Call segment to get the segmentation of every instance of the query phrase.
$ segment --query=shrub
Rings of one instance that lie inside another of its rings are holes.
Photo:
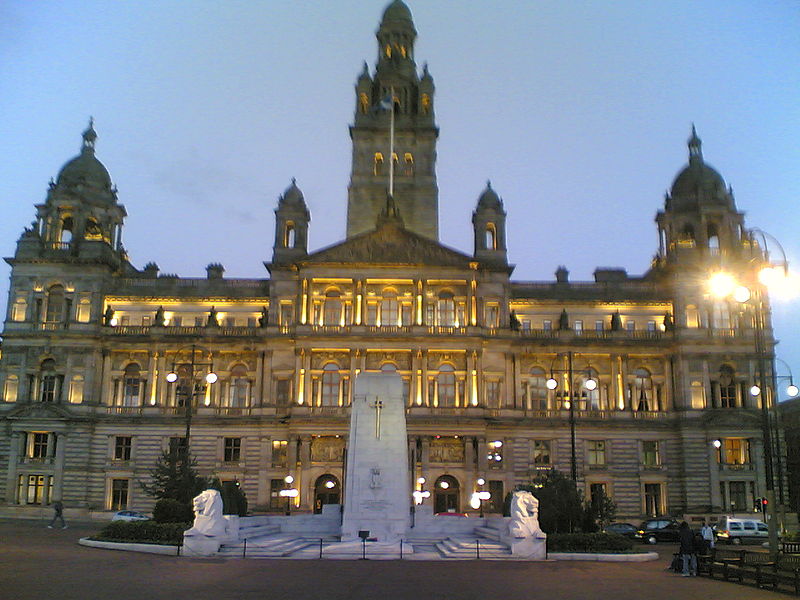
[[[190,527],[191,523],[158,523],[154,521],[136,521],[132,522],[116,521],[108,524],[92,539],[101,541],[179,545],[183,544],[183,532]]]
[[[192,507],[184,503],[177,500],[164,498],[157,501],[154,507],[153,514],[153,520],[159,523],[183,523],[192,522],[194,518]]]
[[[623,553],[631,550],[633,546],[633,541],[617,534],[599,533],[548,533],[547,546],[549,552],[576,552],[599,553]]]

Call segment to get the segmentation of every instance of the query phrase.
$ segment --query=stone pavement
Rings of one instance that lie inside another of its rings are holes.
[[[608,598],[615,600],[731,599],[778,600],[789,595],[703,578],[684,578],[665,570],[674,546],[657,545],[661,560],[644,563],[551,562],[527,563],[486,561],[427,562],[371,561],[315,561],[244,559],[193,559],[94,549],[78,546],[77,540],[100,529],[100,524],[70,522],[68,530],[46,529],[46,522],[0,519],[0,597],[4,600],[44,600],[55,598],[66,600],[247,600],[257,598],[267,600],[488,600],[498,598],[509,600],[562,600]]]

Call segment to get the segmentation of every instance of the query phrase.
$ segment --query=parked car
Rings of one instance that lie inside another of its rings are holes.
[[[111,521],[136,521],[149,520],[150,516],[140,512],[129,510],[125,510],[115,513],[112,517]]]
[[[635,534],[635,538],[642,541],[650,544],[654,544],[658,542],[679,542],[679,524],[676,520],[669,518],[658,518],[656,519],[651,519],[642,523],[639,529]]]
[[[713,527],[718,541],[731,544],[741,544],[745,542],[749,542],[753,543],[768,539],[768,526],[763,521],[752,519],[743,519],[731,517],[722,517],[720,521]]]
[[[611,533],[634,539],[638,531],[638,528],[632,524],[620,522],[608,524],[604,529],[604,533]]]

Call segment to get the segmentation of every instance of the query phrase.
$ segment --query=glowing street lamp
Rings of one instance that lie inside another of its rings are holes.
[[[213,363],[210,359],[204,363],[202,357],[206,354],[210,356],[210,352],[193,345],[177,350],[170,371],[165,377],[167,382],[173,384],[183,379],[185,383],[182,390],[180,386],[176,391],[176,401],[178,397],[178,393],[182,393],[185,404],[186,419],[185,440],[185,448],[188,456],[193,412],[196,395],[206,392],[206,386],[217,382],[218,378],[213,369]],[[176,362],[182,352],[190,352],[190,360],[182,362]],[[201,361],[197,360],[196,352],[200,352]]]

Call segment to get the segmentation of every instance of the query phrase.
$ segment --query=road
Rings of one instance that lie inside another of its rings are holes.
[[[618,600],[672,600],[676,598],[778,600],[785,595],[706,578],[685,578],[665,570],[675,548],[665,545],[656,547],[662,557],[657,561],[641,563],[455,561],[441,562],[274,560],[248,559],[194,559],[85,548],[76,541],[99,530],[100,524],[70,523],[68,530],[47,529],[42,521],[0,519],[0,599],[5,600],[42,600],[56,598],[63,600],[246,600],[250,599],[279,600],[485,600],[501,597],[507,600],[561,600],[607,598]]]

